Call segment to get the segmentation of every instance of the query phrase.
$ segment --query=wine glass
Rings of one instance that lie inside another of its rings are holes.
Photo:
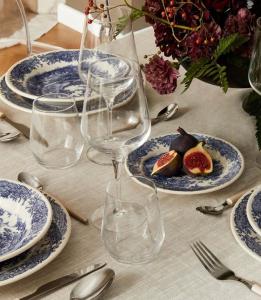
[[[131,20],[129,18],[130,11],[127,8],[117,7],[112,8],[105,5],[105,13],[98,12],[87,15],[85,19],[80,48],[78,69],[81,80],[86,84],[87,81],[89,66],[91,62],[102,58],[106,58],[107,53],[108,54],[125,56],[127,52],[129,58],[138,61],[136,51],[132,30]],[[104,153],[96,151],[91,145],[87,151],[87,157],[93,162],[102,165],[111,165],[110,157]],[[120,32],[119,28],[119,18],[126,18],[126,25]]]
[[[118,56],[109,57],[93,62],[89,67],[89,72],[87,82],[87,88],[83,110],[81,127],[82,133],[85,138],[93,148],[102,153],[107,153],[111,157],[114,169],[114,175],[119,184],[119,198],[121,191],[120,179],[121,170],[121,166],[128,152],[133,150],[143,144],[149,137],[151,127],[146,99],[144,93],[139,64],[135,61]],[[91,221],[96,227],[100,227],[102,215],[102,208],[92,214]],[[88,103],[95,98],[98,103],[99,110],[95,113],[91,113],[91,107]],[[120,98],[120,105],[115,101]]]
[[[260,16],[257,20],[257,24],[255,34],[255,38],[252,53],[249,70],[248,76],[249,80],[249,82],[251,86],[255,92],[261,95],[261,18]]]
[[[260,16],[257,20],[257,24],[255,34],[255,38],[253,46],[252,54],[250,64],[249,70],[248,74],[249,82],[254,91],[255,92],[261,96],[261,18]],[[256,157],[256,162],[258,167],[261,168],[261,153],[259,152]]]

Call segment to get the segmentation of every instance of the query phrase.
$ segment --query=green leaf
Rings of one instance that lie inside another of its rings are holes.
[[[136,9],[132,9],[130,16],[125,16],[121,17],[118,19],[118,23],[116,25],[116,30],[114,34],[114,38],[115,37],[125,28],[129,21],[130,18],[133,21],[138,19],[144,16],[144,12],[140,10]]]
[[[239,47],[243,44],[249,40],[249,38],[241,35],[237,33],[236,33],[225,37],[221,38],[217,47],[213,55],[213,59],[216,60],[221,56],[227,54],[232,51]]]
[[[244,99],[242,107],[249,115],[254,116],[261,116],[261,96],[255,92],[253,91]]]
[[[261,149],[261,116],[257,116],[256,119],[256,137],[259,149],[260,151]]]

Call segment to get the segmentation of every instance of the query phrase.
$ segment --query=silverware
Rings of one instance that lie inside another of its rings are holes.
[[[101,264],[95,264],[79,270],[73,273],[66,275],[54,280],[47,283],[38,288],[36,291],[24,297],[20,298],[20,300],[29,300],[41,297],[46,295],[57,290],[82,278],[102,268],[107,264],[105,263]]]
[[[177,103],[172,103],[162,109],[158,114],[157,117],[151,119],[151,124],[153,125],[159,123],[161,121],[166,121],[172,118],[176,112],[177,112],[179,108]]]
[[[20,134],[20,132],[7,132],[5,133],[1,133],[0,136],[0,142],[8,142],[13,140],[17,138]]]
[[[13,121],[8,118],[4,113],[0,112],[0,118],[8,122],[9,124],[15,128],[20,132],[28,139],[29,139],[30,135],[30,131],[29,127],[28,127],[24,125]]]
[[[206,270],[215,278],[219,280],[235,280],[240,282],[247,286],[250,290],[261,296],[261,286],[257,283],[246,280],[239,277],[235,275],[235,273],[223,264],[201,241],[195,241],[191,246],[192,249],[194,253],[200,261]]]
[[[107,268],[96,272],[92,274],[86,278],[83,278],[72,290],[70,296],[70,300],[82,300],[86,299],[90,300],[99,299],[111,285],[113,281],[115,276],[115,272],[111,269]]]
[[[48,200],[52,199],[56,199],[60,202],[62,203],[62,204],[66,209],[70,215],[70,216],[74,218],[80,222],[86,225],[88,224],[88,218],[84,216],[83,216],[78,212],[71,206],[67,203],[64,202],[64,201],[53,196],[43,190],[43,187],[39,179],[35,176],[29,173],[25,172],[20,172],[17,177],[19,181],[29,185],[37,189],[46,196]]]
[[[201,213],[213,215],[220,215],[224,212],[223,211],[234,206],[235,204],[248,190],[243,190],[232,196],[228,198],[221,204],[217,206],[202,206],[196,207],[196,210],[200,211]]]

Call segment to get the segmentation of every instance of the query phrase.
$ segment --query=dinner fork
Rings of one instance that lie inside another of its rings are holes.
[[[208,272],[215,278],[219,280],[235,280],[240,282],[247,286],[250,290],[261,296],[261,286],[257,283],[246,280],[239,277],[235,275],[235,273],[223,264],[201,241],[195,241],[191,246],[192,249],[194,253]]]

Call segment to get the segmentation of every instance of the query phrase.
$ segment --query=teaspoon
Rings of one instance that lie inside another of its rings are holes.
[[[89,275],[89,276],[82,279],[79,282],[72,290],[70,296],[70,300],[82,300],[86,299],[91,300],[96,300],[100,298],[110,286],[111,285],[113,281],[115,276],[115,272],[111,269],[109,268],[105,268],[107,269],[102,269]]]
[[[166,121],[171,119],[178,110],[178,108],[179,108],[177,103],[172,103],[162,109],[157,115],[157,117],[151,119],[151,124],[153,125],[158,123],[162,121]]]

